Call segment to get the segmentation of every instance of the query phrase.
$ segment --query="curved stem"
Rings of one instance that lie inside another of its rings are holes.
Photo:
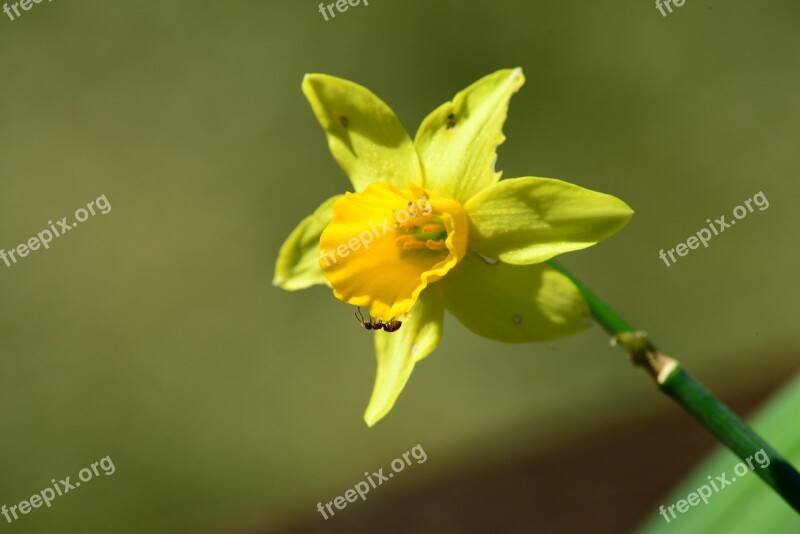
[[[564,274],[576,285],[583,295],[595,320],[629,353],[634,363],[645,368],[654,378],[658,387],[674,400],[742,460],[752,459],[754,454],[763,449],[770,460],[768,467],[753,471],[775,490],[796,511],[800,514],[800,473],[786,460],[721,401],[683,369],[678,361],[658,351],[643,332],[636,331],[583,283],[553,260],[548,263]]]

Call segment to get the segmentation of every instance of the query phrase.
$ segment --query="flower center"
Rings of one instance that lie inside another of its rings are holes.
[[[454,200],[431,194],[411,183],[405,191],[383,183],[373,183],[360,193],[350,193],[335,203],[333,217],[320,239],[320,265],[337,298],[352,305],[369,307],[371,315],[385,322],[406,313],[411,309],[420,293],[430,284],[444,277],[466,254],[468,235],[468,219],[462,206]]]
[[[398,235],[395,240],[405,250],[417,250],[426,249],[434,251],[441,251],[446,250],[446,239],[448,234],[443,219],[435,214],[427,198],[415,203],[409,202],[408,213],[413,214],[410,218],[402,223],[398,222]]]

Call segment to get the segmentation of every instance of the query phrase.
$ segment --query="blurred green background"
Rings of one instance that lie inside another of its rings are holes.
[[[325,199],[350,187],[299,89],[304,72],[325,72],[363,83],[390,104],[412,134],[428,112],[483,75],[503,67],[522,66],[528,82],[513,99],[497,166],[507,176],[551,176],[618,196],[637,211],[628,228],[600,246],[562,257],[562,262],[703,381],[733,394],[797,368],[800,253],[797,248],[800,115],[800,55],[797,2],[692,1],[663,18],[650,1],[577,2],[371,0],[325,23],[315,2],[104,2],[39,3],[13,22],[0,13],[0,248],[10,249],[104,193],[113,207],[12,267],[0,264],[0,503],[10,506],[109,454],[118,471],[96,479],[6,527],[17,532],[146,532],[258,530],[305,523],[334,528],[339,516],[325,523],[314,509],[419,443],[429,458],[342,513],[354,515],[395,494],[502,459],[552,450],[663,411],[676,411],[595,327],[577,337],[544,345],[505,346],[475,337],[449,317],[440,349],[419,365],[391,414],[370,431],[361,420],[376,372],[371,340],[326,287],[288,294],[270,285],[278,248],[295,225]],[[771,203],[669,268],[657,256],[761,190]],[[553,496],[558,514],[582,514],[563,487]],[[621,502],[617,513],[640,519],[656,517],[657,505],[630,510]],[[603,462],[622,466],[627,459],[611,450]],[[485,492],[523,491],[486,486]],[[648,487],[646,472],[634,484]]]

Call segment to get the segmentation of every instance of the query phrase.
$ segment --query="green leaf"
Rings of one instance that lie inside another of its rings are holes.
[[[501,175],[494,170],[497,147],[505,141],[502,130],[511,96],[524,84],[524,77],[520,68],[498,71],[483,78],[457,94],[452,101],[443,104],[424,119],[415,137],[415,145],[425,172],[425,187],[442,195],[455,199],[462,203],[480,191],[496,183]]]
[[[366,88],[350,81],[322,74],[307,74],[303,80],[302,89],[327,137],[331,153],[350,179],[356,191],[360,191],[373,182],[387,182],[402,189],[409,182],[422,184],[422,174],[416,151],[407,131],[393,111],[381,100]]]
[[[650,518],[640,531],[646,534],[674,533],[689,534],[723,533],[728,534],[793,533],[800,532],[800,516],[777,494],[754,473],[749,470],[744,476],[737,476],[734,470],[741,461],[727,449],[719,447],[716,452],[676,488],[674,492],[655,505],[649,514]],[[794,466],[800,466],[800,427],[797,423],[800,410],[800,375],[796,376],[755,418],[751,426]],[[712,492],[706,505],[702,500],[695,506],[690,506],[684,514],[675,509],[674,519],[667,508],[707,484],[709,475],[712,479],[726,473],[726,480],[733,482],[717,492]],[[755,471],[767,463],[756,458],[753,460]],[[659,508],[664,505],[669,522],[659,513]]]
[[[374,388],[364,418],[368,426],[372,427],[391,410],[413,371],[414,365],[432,352],[439,343],[443,326],[444,306],[439,284],[433,284],[421,293],[415,305],[409,313],[401,317],[403,324],[399,330],[389,333],[381,331],[375,333],[375,343],[378,365]]]
[[[544,264],[517,266],[500,263],[490,264],[475,253],[468,253],[461,263],[442,280],[444,287],[446,308],[466,327],[480,336],[509,343],[519,343],[550,340],[577,334],[589,325],[589,309],[578,289],[567,277],[548,265]]]
[[[562,253],[587,248],[619,231],[630,219],[633,212],[627,204],[613,196],[597,192],[555,179],[525,177],[504,180],[474,196],[464,206],[470,218],[470,248],[485,256],[516,265],[524,265],[542,262]]]
[[[328,284],[319,264],[320,254],[320,236],[332,219],[334,202],[344,195],[337,195],[325,201],[314,213],[303,220],[293,231],[281,247],[276,264],[273,285],[292,291],[303,289],[318,284]]]

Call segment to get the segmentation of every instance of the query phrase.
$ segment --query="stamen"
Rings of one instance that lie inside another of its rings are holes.
[[[426,243],[417,239],[411,235],[401,235],[396,238],[396,242],[402,245],[403,249],[406,250],[422,249],[426,248]]]
[[[403,233],[396,238],[396,242],[401,245],[404,250],[415,250],[428,249],[434,251],[441,251],[446,249],[446,245],[445,241],[447,234],[444,221],[430,210],[426,215],[416,215],[405,221],[399,224],[399,229]],[[416,214],[411,207],[409,210]],[[410,207],[414,203],[409,203]]]

